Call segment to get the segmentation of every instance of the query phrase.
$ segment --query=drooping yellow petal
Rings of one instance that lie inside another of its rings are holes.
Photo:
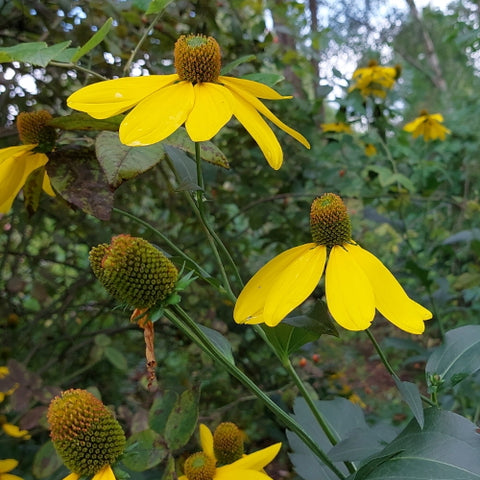
[[[176,84],[168,86],[150,95],[140,102],[125,118],[121,123],[119,131],[120,141],[126,145],[135,146],[150,145],[166,138],[183,124],[192,110],[194,103],[194,94],[193,85],[189,82],[180,82]]]
[[[227,465],[227,469],[257,470],[261,470],[274,459],[280,450],[282,443],[277,443],[270,446],[247,455],[245,455],[231,464]]]
[[[303,249],[303,253],[294,258],[276,278],[266,298],[263,316],[265,324],[269,326],[275,326],[287,316],[290,312],[304,301],[313,291],[319,282],[324,270],[326,259],[326,247],[314,244]]]
[[[243,323],[252,324],[265,322],[264,313],[265,304],[268,298],[273,302],[275,294],[270,298],[271,291],[276,288],[279,276],[293,263],[307,252],[314,249],[318,246],[313,243],[298,246],[285,251],[275,257],[262,267],[248,282],[243,289],[238,297],[234,310],[233,316],[236,323]],[[321,271],[318,276],[317,284],[321,275]],[[314,286],[307,295],[313,291]],[[318,247],[319,251],[323,248]],[[320,251],[316,254],[321,255]],[[297,305],[302,301],[304,300],[300,300]],[[321,257],[319,262],[321,265]]]
[[[77,480],[82,476],[74,472],[71,473],[65,477],[64,478],[63,480]]]
[[[0,460],[0,474],[2,474],[10,471],[17,467],[19,462],[17,460],[13,459],[6,459],[4,460]]]
[[[242,96],[238,95],[231,90],[234,99],[233,110],[233,114],[249,133],[259,146],[267,161],[273,169],[278,170],[281,166],[283,162],[283,153],[280,145],[270,126],[265,121],[257,111],[251,104],[244,100]]]
[[[287,133],[298,141],[307,148],[311,148],[309,142],[299,133],[285,124],[277,117],[257,98],[249,92],[233,84],[229,80],[226,84],[231,90],[242,97],[246,102],[253,106],[256,110],[267,118],[278,127]]]
[[[55,196],[55,193],[51,185],[51,183],[48,175],[45,171],[42,187],[45,192],[46,193],[51,196]]]
[[[85,112],[95,118],[100,119],[107,118],[123,112],[129,109],[154,92],[163,88],[173,83],[179,79],[177,74],[170,75],[157,75],[137,77],[129,77],[99,82],[82,88],[68,97],[67,104],[70,108]]]
[[[6,434],[12,437],[17,438],[28,439],[32,437],[28,434],[28,430],[23,430],[18,427],[18,426],[8,423],[3,423],[2,428]]]
[[[406,124],[403,128],[404,131],[410,132],[414,132],[420,125],[424,123],[425,119],[425,117],[423,116],[421,116]]]
[[[325,289],[327,305],[329,310],[336,322],[346,329],[355,331],[364,330],[370,326],[375,314],[375,301],[373,292],[366,275],[357,263],[350,253],[352,245],[334,246],[331,250],[327,264],[325,276]]]
[[[355,246],[349,249],[349,253],[356,261],[360,267],[365,273],[372,288],[374,294],[376,307],[385,318],[404,331],[415,334],[423,333],[425,328],[424,321],[432,318],[432,313],[409,297],[390,271],[384,266],[382,262],[369,252],[359,246]]]
[[[218,79],[219,82],[227,86],[235,87],[251,94],[258,98],[273,100],[291,99],[293,96],[283,96],[270,87],[262,83],[246,79],[232,77],[220,76]]]
[[[15,198],[25,183],[28,176],[36,169],[46,164],[48,160],[47,155],[40,153],[32,153],[29,151],[37,145],[23,145],[18,147],[12,147],[0,150],[0,213],[6,213],[10,210]]]
[[[199,428],[200,440],[201,447],[203,452],[208,456],[215,459],[213,436],[209,428],[205,424],[200,424]]]
[[[230,465],[219,467],[216,471],[213,480],[268,480],[272,478],[265,473],[260,471],[250,470],[234,469],[228,468]]]
[[[112,469],[110,465],[105,465],[102,469],[93,476],[92,480],[116,480],[115,476]]]
[[[186,130],[192,140],[197,142],[210,140],[231,118],[233,111],[233,100],[232,95],[229,90],[224,87],[211,83],[207,82],[194,85],[194,96],[195,98],[193,108],[188,117],[185,123]]]

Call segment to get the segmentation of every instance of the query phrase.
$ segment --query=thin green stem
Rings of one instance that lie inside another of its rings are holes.
[[[64,68],[70,69],[74,69],[93,76],[101,80],[107,80],[107,78],[100,74],[94,71],[74,63],[68,62],[49,61],[49,65]]]
[[[338,469],[325,453],[317,444],[291,416],[280,407],[267,395],[243,372],[230,361],[210,340],[193,320],[178,304],[165,311],[165,316],[191,340],[196,343],[199,347],[213,359],[219,363],[233,376],[251,391],[267,408],[273,412],[285,427],[294,432],[315,455],[341,480],[345,479],[345,475]]]

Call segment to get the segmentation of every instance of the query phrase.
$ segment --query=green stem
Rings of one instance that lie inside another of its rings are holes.
[[[233,376],[245,386],[270,410],[274,413],[284,426],[295,433],[302,441],[339,479],[344,480],[345,476],[334,464],[325,453],[317,444],[291,416],[281,408],[267,395],[244,373],[229,360],[210,340],[193,320],[178,304],[165,311],[165,316],[191,340],[196,343],[199,347],[213,359],[219,363]]]
[[[393,378],[397,381],[401,382],[401,380],[396,373],[391,365],[382,349],[369,329],[365,330],[367,335],[371,341],[381,360],[387,370]],[[423,395],[420,395],[422,400],[429,405],[433,406],[437,405],[436,401],[433,401],[433,394],[431,399]]]
[[[109,80],[105,77],[92,70],[86,68],[74,63],[68,62],[49,61],[49,65],[64,68],[70,69],[74,69],[93,76],[101,80]]]

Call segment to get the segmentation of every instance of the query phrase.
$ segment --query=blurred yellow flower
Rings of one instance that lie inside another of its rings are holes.
[[[452,132],[442,124],[444,120],[443,116],[439,113],[433,114],[429,114],[427,110],[422,110],[417,118],[411,122],[407,123],[402,130],[412,133],[413,138],[417,138],[419,136],[423,136],[425,142],[437,139],[444,141],[447,133],[448,134]]]
[[[392,274],[382,262],[351,239],[350,220],[342,200],[336,194],[325,194],[312,202],[310,220],[313,242],[289,249],[271,260],[252,277],[240,294],[234,309],[234,320],[241,324],[265,324],[273,327],[281,321],[295,308],[310,296],[320,280],[325,270],[325,292],[328,309],[336,322],[346,329],[355,331],[367,329],[373,321],[376,309],[388,320],[399,328],[409,333],[420,334],[425,330],[424,321],[432,318],[431,312],[410,298]]]
[[[346,133],[351,134],[352,130],[350,125],[343,122],[335,122],[333,123],[323,123],[320,125],[321,127],[324,132],[331,132]]]
[[[0,391],[0,403],[4,401],[5,397],[12,394],[16,389],[19,385],[17,383],[15,386],[6,391]],[[0,379],[2,379],[8,376],[10,372],[7,366],[0,366]]]
[[[13,459],[2,459],[4,460],[0,460],[0,480],[24,480],[20,477],[16,475],[8,473],[9,472],[17,467],[19,462],[17,460]]]
[[[381,66],[374,60],[370,60],[367,67],[362,67],[355,70],[352,79],[353,83],[350,87],[348,91],[359,90],[364,97],[373,96],[385,98],[387,90],[391,89],[399,75],[398,68]]]
[[[3,423],[2,428],[6,434],[12,437],[27,440],[31,438],[27,430],[21,430],[18,426],[8,423]]]
[[[68,107],[85,112],[95,118],[104,119],[132,109],[120,124],[119,135],[122,143],[132,146],[149,145],[163,140],[184,124],[191,139],[196,142],[210,140],[234,116],[247,130],[259,146],[271,167],[279,170],[283,161],[283,153],[280,145],[270,126],[263,120],[262,115],[309,149],[309,142],[300,134],[280,121],[259,99],[278,100],[292,98],[288,96],[282,96],[270,87],[254,81],[220,75],[221,61],[220,47],[214,38],[200,35],[180,36],[175,45],[175,74],[124,78],[105,81],[84,87],[71,95],[67,100]]]
[[[377,150],[375,146],[374,145],[370,143],[366,143],[364,146],[364,151],[365,153],[368,157],[373,156],[377,154]]]

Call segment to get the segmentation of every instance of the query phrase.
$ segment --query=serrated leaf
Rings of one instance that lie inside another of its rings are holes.
[[[412,420],[396,439],[392,442],[375,458],[370,461],[374,462],[381,457],[383,461],[370,472],[362,476],[362,480],[410,479],[420,480],[443,479],[468,480],[480,480],[480,458],[478,454],[479,440],[475,424],[457,414],[429,407],[425,412],[425,423],[422,431],[416,420]],[[389,454],[393,456],[384,460]]]
[[[436,348],[429,358],[426,365],[426,369],[427,380],[433,375],[438,375],[444,382],[453,386],[465,378],[480,370],[480,325],[466,325],[447,332],[445,336],[444,344]]]
[[[162,12],[169,4],[173,2],[173,0],[152,0],[148,7],[147,11],[144,13],[149,14],[154,14]]]
[[[255,60],[256,56],[252,54],[248,55],[246,55],[242,56],[235,60],[225,65],[221,70],[221,75],[226,75],[229,73],[238,66],[243,63],[251,62],[251,61]]]
[[[103,40],[110,30],[113,20],[110,16],[103,25],[83,46],[75,53],[71,59],[72,64],[73,63],[77,62],[80,58],[86,54],[98,45]]]
[[[89,131],[103,130],[112,131],[118,131],[119,126],[124,117],[123,115],[119,115],[105,119],[95,119],[87,114],[85,113],[72,113],[72,114],[60,117],[56,117],[49,121],[49,126],[68,131],[74,130]]]
[[[17,61],[45,67],[51,60],[55,58],[70,45],[71,41],[67,41],[48,47],[45,42],[33,42],[23,43],[10,47],[6,47],[0,48],[0,63],[13,61]]]
[[[129,437],[127,441],[125,453],[122,457],[122,463],[128,468],[137,472],[141,472],[156,466],[167,456],[168,452],[163,443],[161,436],[152,430],[144,430]]]
[[[61,467],[63,463],[57,454],[52,442],[48,440],[48,442],[42,445],[37,451],[35,455],[32,468],[32,472],[35,477],[41,479],[49,477],[57,470]]]
[[[168,389],[162,396],[155,399],[149,411],[149,425],[151,429],[164,436],[165,427],[169,416],[178,398],[178,394]]]
[[[149,146],[139,147],[132,147],[122,144],[119,139],[117,133],[109,132],[102,132],[97,137],[95,145],[96,155],[109,183],[113,188],[117,188],[125,181],[134,178],[140,174],[145,172],[164,159],[165,152],[161,143],[154,144]]]
[[[92,149],[74,146],[58,149],[48,154],[49,160],[46,166],[51,183],[56,192],[71,205],[102,220],[109,220],[113,204],[113,192],[102,169],[99,164]]]
[[[400,392],[403,399],[407,404],[410,408],[420,427],[423,428],[424,424],[424,412],[420,393],[417,385],[410,382],[404,381],[394,378],[396,385]]]
[[[317,340],[320,335],[304,328],[295,327],[289,324],[283,322],[274,327],[270,327],[262,324],[262,328],[268,339],[274,346],[276,351],[279,352],[288,357],[290,353],[296,351],[307,343]]]
[[[230,363],[235,364],[234,358],[232,352],[232,348],[227,338],[217,331],[199,324],[199,327],[203,332],[216,347],[221,351],[224,356]]]
[[[182,447],[188,442],[196,427],[198,418],[198,391],[188,390],[183,392],[176,402],[168,418],[165,428],[165,439],[169,448],[175,450]]]
[[[125,357],[121,351],[111,346],[107,346],[104,351],[104,354],[107,359],[112,365],[120,370],[125,371],[129,368]]]

